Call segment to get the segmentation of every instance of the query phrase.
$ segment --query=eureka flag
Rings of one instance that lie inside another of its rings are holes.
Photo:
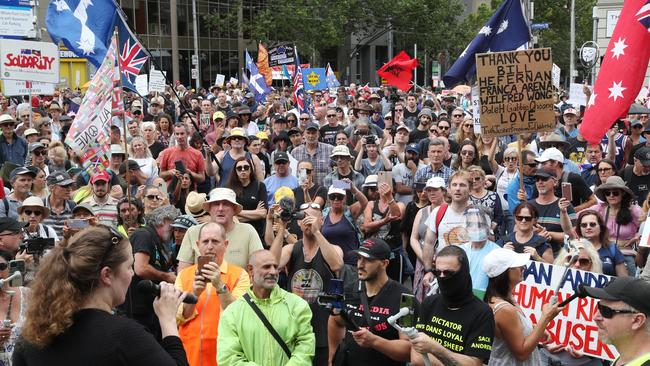
[[[264,100],[266,96],[271,90],[267,86],[265,82],[264,77],[260,74],[256,65],[253,61],[250,55],[246,49],[245,57],[246,55],[246,65],[250,73],[250,78],[248,86],[249,90],[254,94],[256,102],[259,102]]]

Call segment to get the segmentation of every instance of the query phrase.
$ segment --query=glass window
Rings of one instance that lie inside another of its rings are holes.
[[[179,50],[179,77],[183,85],[191,85],[195,83],[190,79],[191,75],[190,74],[191,65],[190,64],[190,60],[191,50]]]
[[[157,1],[147,1],[148,10],[147,8],[148,21],[149,33],[155,35],[160,34],[160,28],[159,26],[160,22],[159,11],[159,6]]]
[[[160,0],[160,34],[165,35],[171,35],[171,25],[170,4],[170,0]]]
[[[135,25],[135,31],[140,34],[148,34],[147,29],[147,23],[146,19],[147,9],[147,4],[145,0],[139,0],[137,4],[136,12]]]
[[[177,18],[178,36],[191,36],[190,29],[190,22],[188,16],[189,13],[188,8],[188,4],[179,0],[178,4],[177,11],[178,20]]]

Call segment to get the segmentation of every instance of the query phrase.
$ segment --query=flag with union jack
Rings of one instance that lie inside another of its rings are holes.
[[[135,84],[135,80],[144,64],[149,59],[150,55],[146,48],[142,46],[137,37],[135,36],[126,23],[125,16],[118,6],[118,17],[116,17],[116,22],[119,29],[119,62],[122,75],[122,86],[132,91],[136,91]]]
[[[305,98],[305,94],[303,78],[302,71],[299,59],[298,54],[297,48],[295,48],[295,61],[296,63],[295,70],[292,82],[293,86],[293,96],[295,107],[302,113],[308,113],[308,104]]]

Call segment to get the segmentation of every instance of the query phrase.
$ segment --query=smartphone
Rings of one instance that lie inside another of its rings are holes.
[[[197,265],[199,273],[201,273],[202,270],[205,265],[215,260],[215,257],[212,255],[201,255],[203,256],[199,256],[197,260]]]
[[[174,162],[175,166],[175,170],[176,170],[182,174],[186,172],[186,169],[182,160],[178,160]]]
[[[68,221],[67,219],[67,224],[68,228],[75,230],[80,230],[89,227],[89,221],[86,219],[69,219]]]
[[[210,125],[210,115],[208,114],[201,114],[200,117],[200,123],[202,127],[209,127]]]
[[[564,198],[568,200],[568,201],[572,201],[572,184],[568,182],[564,182],[561,184],[562,192],[562,198]]]
[[[405,308],[409,308],[409,314],[402,317],[398,319],[398,324],[402,327],[415,327],[414,315],[414,311],[415,301],[414,295],[406,293],[402,293],[400,303],[400,309]]]
[[[351,187],[350,183],[342,180],[333,180],[332,182],[332,186],[335,188],[347,190],[349,190]]]
[[[302,185],[306,183],[308,178],[307,171],[306,169],[301,169],[299,173],[299,184]]]
[[[392,187],[393,181],[392,176],[392,172],[388,171],[382,171],[378,172],[378,182],[377,180],[378,187],[382,182],[386,183],[391,187]]]
[[[25,260],[13,260],[9,262],[9,274],[10,276],[17,272],[21,273],[20,277],[12,279],[10,283],[10,287],[19,287],[23,285],[23,277],[26,273]]]

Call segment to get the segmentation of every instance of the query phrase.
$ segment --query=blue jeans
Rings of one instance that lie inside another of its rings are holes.
[[[628,255],[624,255],[625,263],[628,271],[628,275],[631,277],[636,277],[637,269],[635,262],[635,256]]]

